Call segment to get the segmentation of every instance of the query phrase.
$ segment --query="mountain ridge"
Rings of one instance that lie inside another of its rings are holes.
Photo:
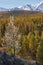
[[[42,1],[35,6],[33,4],[33,6],[28,4],[20,7],[21,6],[17,7],[19,9],[16,9],[17,10],[30,10],[35,11],[39,11],[43,12],[43,1]],[[14,11],[15,9],[16,7],[15,6]]]
[[[5,9],[7,8],[0,7],[0,11],[9,11],[13,10],[11,11],[16,10],[25,10],[34,11],[38,11],[43,12],[43,1],[41,1],[41,2],[36,5],[37,6],[33,5],[33,6],[29,4],[22,6],[16,7],[9,9]]]

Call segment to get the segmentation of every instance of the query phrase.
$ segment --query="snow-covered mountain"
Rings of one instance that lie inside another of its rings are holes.
[[[8,11],[13,10],[20,10],[18,9],[20,8],[16,7],[11,9]]]
[[[33,10],[31,5],[27,5],[29,4],[26,5],[13,8],[11,9],[14,10]]]
[[[36,6],[36,10],[39,11],[43,12],[43,1],[41,2]]]
[[[27,5],[19,7],[17,7],[21,10],[33,10],[31,5],[28,5],[27,3]]]
[[[28,4],[23,6],[15,7],[14,10],[28,10],[35,11],[39,11],[43,12],[43,1],[39,3],[35,6],[34,4],[34,6],[30,5],[28,5]]]
[[[26,5],[13,8],[9,9],[4,8],[0,7],[0,11],[6,11],[17,10],[24,10],[35,11],[39,11],[43,12],[43,1],[37,4],[38,5],[33,5],[33,6],[28,4]]]
[[[8,11],[8,9],[0,7],[0,11],[2,12],[3,11]]]

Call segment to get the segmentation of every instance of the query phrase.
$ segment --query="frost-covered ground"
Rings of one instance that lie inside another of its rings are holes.
[[[28,61],[22,58],[10,55],[9,55],[4,52],[0,52],[0,65],[40,65],[35,62],[37,61],[30,60],[32,61]]]

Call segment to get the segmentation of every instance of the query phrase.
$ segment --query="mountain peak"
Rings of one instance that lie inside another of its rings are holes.
[[[41,5],[43,5],[43,1],[41,1],[41,2],[37,4],[36,8]]]
[[[33,10],[31,5],[27,4],[27,5],[17,7],[20,9],[18,10]]]
[[[42,1],[36,6],[36,10],[39,11],[43,12],[43,1]]]

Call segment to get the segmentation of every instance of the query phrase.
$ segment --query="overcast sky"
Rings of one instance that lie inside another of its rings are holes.
[[[39,3],[39,2],[43,1],[43,0],[0,0],[0,7],[8,8],[12,8],[25,5],[28,4],[34,5]]]

